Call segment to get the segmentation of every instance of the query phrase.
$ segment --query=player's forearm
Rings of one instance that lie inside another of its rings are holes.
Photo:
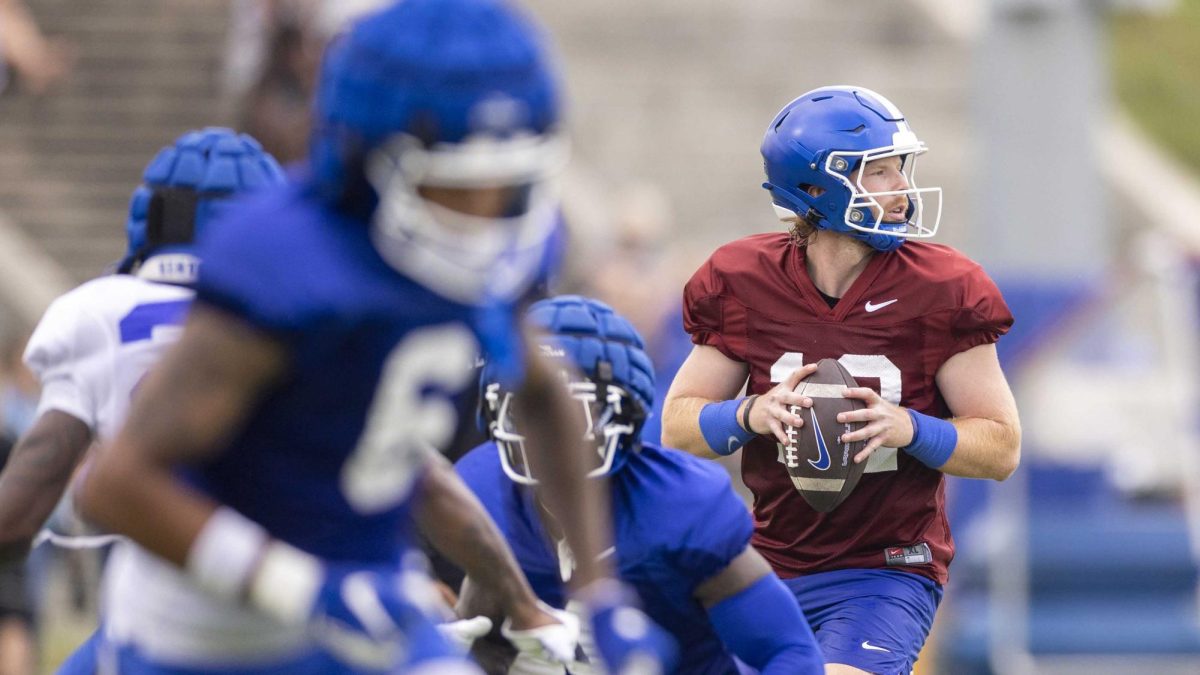
[[[580,587],[600,578],[611,576],[609,563],[598,559],[599,553],[609,546],[612,538],[607,480],[587,478],[586,452],[579,429],[584,428],[580,411],[569,405],[567,393],[550,373],[539,372],[535,367],[519,395],[525,409],[544,413],[522,428],[530,461],[537,476],[548,477],[540,481],[537,491],[561,525],[577,565],[571,580],[573,586]]]
[[[668,397],[664,405],[662,431],[663,444],[668,447],[679,449],[702,458],[713,459],[720,457],[708,444],[700,428],[699,419],[701,410],[712,401],[697,397],[682,397],[672,398]]]
[[[709,617],[722,640],[739,658],[765,675],[786,675],[820,673],[824,671],[823,660],[815,638],[792,593],[773,573],[768,573],[750,586],[708,608]]]
[[[81,491],[80,507],[85,516],[110,529],[126,535],[167,560],[185,566],[193,543],[219,505],[176,479],[173,472],[176,466],[208,460],[220,453],[267,389],[283,375],[287,356],[282,345],[222,311],[198,306],[191,311],[185,331],[173,349],[149,372],[134,399],[124,427],[114,444],[101,451]]]
[[[0,477],[0,558],[22,558],[28,553],[33,538],[48,518],[63,494],[77,465],[91,443],[91,433],[87,425],[70,415],[53,409],[40,416],[29,431],[19,440]]]
[[[1020,462],[1021,429],[1018,421],[1001,421],[983,418],[956,418],[951,420],[958,434],[958,441],[953,453],[941,469],[945,473],[959,477],[993,479],[999,481],[1005,480],[1014,473]]]
[[[113,532],[125,535],[153,553],[180,566],[184,566],[193,543],[206,522],[217,507],[214,502],[179,483],[165,467],[136,460],[119,444],[105,450],[87,473],[77,496],[77,503],[84,517]]]
[[[422,482],[421,499],[416,511],[416,521],[421,532],[440,553],[464,570],[473,583],[495,600],[503,614],[512,618],[515,625],[524,626],[537,613],[536,598],[499,530],[478,500],[456,475],[450,465],[439,457],[435,459]]]

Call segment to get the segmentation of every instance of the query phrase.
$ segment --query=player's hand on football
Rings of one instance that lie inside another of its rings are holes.
[[[786,429],[787,426],[801,428],[804,424],[803,417],[791,411],[793,406],[798,406],[808,408],[812,406],[812,399],[794,391],[800,382],[816,371],[817,363],[810,363],[794,371],[782,382],[755,400],[749,416],[750,427],[748,431],[759,434],[773,434],[780,443],[786,444],[790,443]]]
[[[505,620],[501,628],[501,634],[513,644],[520,654],[527,654],[532,660],[557,662],[566,665],[574,660],[580,635],[580,620],[574,615],[539,602],[540,619],[533,625],[522,626],[511,618]]]
[[[855,455],[854,462],[859,463],[866,460],[878,447],[905,447],[911,443],[913,435],[912,421],[905,408],[893,404],[885,400],[872,389],[864,387],[853,387],[846,390],[844,397],[862,400],[868,406],[862,409],[838,414],[837,418],[839,422],[863,422],[864,426],[856,430],[842,435],[842,441],[847,442],[867,441],[865,447]]]

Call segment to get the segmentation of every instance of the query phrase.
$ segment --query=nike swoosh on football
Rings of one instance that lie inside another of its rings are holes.
[[[831,457],[824,440],[817,416],[814,410],[811,416],[813,430],[819,453],[816,461],[811,460],[807,460],[810,465],[815,469],[819,471],[824,471],[829,469],[831,464]]]
[[[890,650],[870,644],[868,640],[864,640],[861,645],[862,648],[868,650],[885,652],[890,653]]]
[[[877,304],[873,304],[870,300],[865,305],[865,309],[868,313],[873,312],[892,304],[898,301],[898,299],[894,299],[886,301]]]

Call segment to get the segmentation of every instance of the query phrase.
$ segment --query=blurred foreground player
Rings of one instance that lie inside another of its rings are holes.
[[[470,382],[480,347],[545,411],[530,427],[540,449],[567,435],[572,413],[553,378],[534,367],[525,372],[512,304],[541,274],[557,208],[549,182],[566,155],[558,131],[558,85],[542,52],[541,37],[520,13],[496,0],[407,0],[359,23],[327,53],[318,94],[310,176],[241,207],[203,237],[197,299],[178,343],[141,385],[126,426],[86,478],[79,499],[86,514],[146,547],[122,562],[108,606],[118,664],[130,672],[470,672],[474,669],[441,639],[428,617],[439,608],[424,574],[403,565],[422,482],[439,469],[432,457],[458,426],[454,399]],[[561,508],[579,551],[599,552],[604,535],[599,491],[586,486],[578,460],[534,452],[558,480],[547,485],[546,498]],[[585,565],[580,595],[601,627],[623,608],[600,563]],[[619,651],[648,654],[645,632],[613,640]]]
[[[28,344],[27,359],[43,384],[41,410],[32,431],[21,439],[20,463],[0,476],[0,540],[15,558],[23,558],[33,537],[66,487],[73,470],[94,437],[109,442],[124,420],[134,389],[177,335],[192,299],[199,263],[193,244],[196,233],[204,231],[221,210],[232,208],[230,198],[283,182],[283,172],[252,138],[222,128],[189,132],[158,153],[145,170],[144,183],[134,191],[127,227],[128,251],[114,275],[93,280],[55,301]],[[543,613],[490,521],[445,463],[433,467],[423,480],[418,522],[448,555],[486,577],[485,585],[502,596],[522,627]],[[94,673],[96,635],[59,667],[59,673]],[[547,638],[569,643],[574,639],[569,629],[535,629],[528,637],[537,644]],[[126,616],[118,612],[109,632],[117,636],[127,631]],[[116,555],[117,561],[133,554],[124,550]],[[70,519],[72,510],[68,507],[58,512]],[[126,578],[116,573],[117,590]],[[469,545],[474,553],[468,557],[463,552]],[[460,541],[469,532],[471,541]]]
[[[821,673],[824,664],[812,633],[791,593],[750,545],[751,518],[722,468],[680,452],[637,440],[655,395],[653,367],[634,326],[601,302],[576,296],[564,296],[535,303],[527,313],[543,357],[559,369],[587,422],[583,430],[592,478],[610,476],[615,550],[609,550],[621,578],[637,591],[647,614],[678,639],[681,655],[677,673],[738,674],[735,656],[764,674],[795,675]],[[575,562],[555,514],[530,489],[540,479],[529,463],[524,440],[517,428],[519,418],[532,412],[524,398],[485,374],[485,410],[494,441],[477,447],[455,466],[501,528],[540,599],[560,608],[568,602],[563,586],[572,576]],[[475,593],[468,576],[462,602],[469,608],[483,594]],[[531,672],[532,660],[521,654],[511,672]],[[570,667],[571,674],[594,672],[584,664]],[[543,666],[535,672],[564,672]]]
[[[177,334],[190,302],[198,265],[192,246],[195,232],[202,231],[232,197],[284,182],[284,174],[278,163],[251,138],[219,127],[188,132],[160,151],[144,170],[143,183],[133,193],[126,228],[128,250],[116,273],[94,279],[54,300],[27,343],[24,360],[42,387],[34,423],[16,445],[11,461],[0,475],[0,551],[7,560],[24,561],[31,544],[66,491],[71,477],[93,440],[110,441],[125,418],[133,390]],[[58,672],[86,673],[95,671],[94,640],[89,640]],[[78,529],[69,500],[56,525],[74,531]]]
[[[803,94],[778,113],[766,131],[761,150],[775,211],[792,231],[751,236],[720,247],[686,284],[683,316],[695,346],[673,382],[664,412],[664,441],[705,458],[731,454],[744,444],[741,475],[755,496],[755,546],[793,590],[816,633],[831,673],[909,673],[932,625],[954,549],[945,513],[944,474],[1004,481],[1019,465],[1020,428],[1015,403],[998,362],[994,344],[1014,320],[995,285],[978,265],[951,248],[919,241],[934,234],[940,219],[940,189],[915,187],[915,158],[925,150],[898,109],[883,96],[861,87],[826,87]],[[798,493],[811,485],[790,480],[785,461],[811,461],[782,453],[786,427],[804,425],[790,405],[812,406],[812,401],[792,391],[823,357],[837,359],[862,386],[845,393],[868,407],[839,416],[841,422],[866,422],[861,429],[842,435],[845,441],[867,441],[855,460],[869,462],[855,491],[831,513],[817,513]],[[735,398],[747,382],[748,398]]]

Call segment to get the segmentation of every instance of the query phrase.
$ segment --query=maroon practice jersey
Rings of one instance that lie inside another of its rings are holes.
[[[893,252],[875,254],[854,284],[831,309],[807,275],[804,248],[793,243],[787,232],[750,236],[719,248],[693,276],[684,290],[684,322],[695,344],[713,346],[729,358],[749,365],[749,391],[764,394],[798,367],[825,358],[837,358],[860,384],[876,390],[885,400],[942,419],[951,415],[934,381],[937,370],[954,354],[995,341],[1011,327],[1013,317],[994,283],[978,265],[950,247],[911,241]],[[755,545],[782,578],[836,569],[897,567],[945,583],[954,546],[946,517],[943,475],[893,447],[875,450],[855,491],[831,513],[816,513],[798,493],[783,462],[791,460],[772,436],[757,436],[742,449],[742,479],[754,495]]]

